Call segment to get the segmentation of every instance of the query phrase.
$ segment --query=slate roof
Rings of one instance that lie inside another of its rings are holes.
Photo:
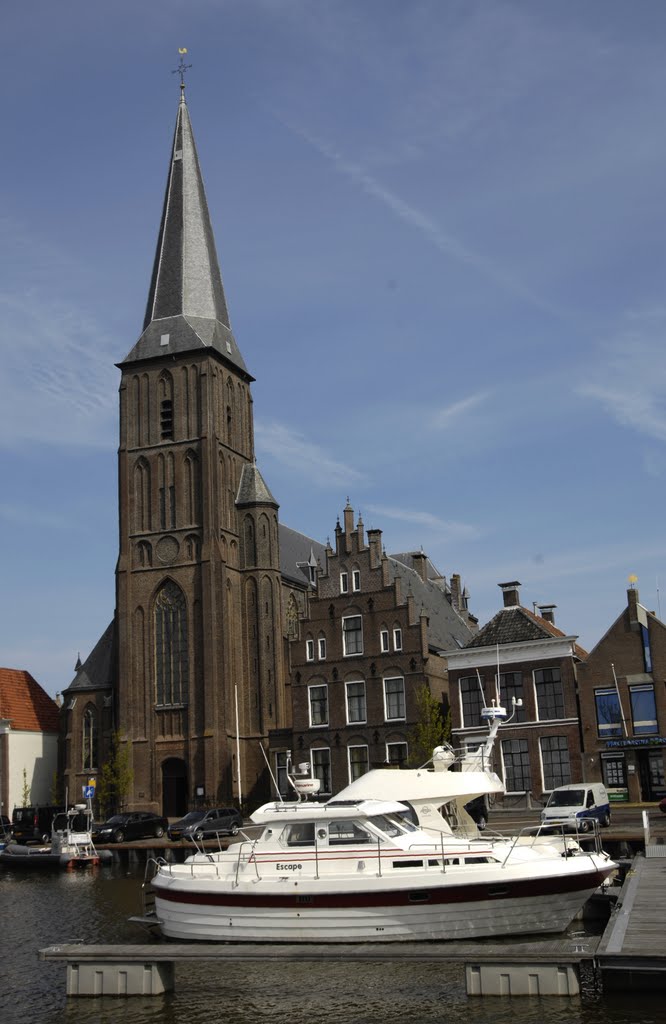
[[[465,647],[472,636],[472,632],[454,608],[442,587],[443,578],[438,573],[436,578],[423,581],[418,572],[402,562],[399,556],[390,555],[389,560],[390,571],[393,578],[399,577],[402,582],[402,595],[405,599],[411,590],[415,600],[417,611],[423,610],[429,618],[429,645],[438,650],[447,650]]]
[[[309,572],[308,567],[313,561],[315,566],[320,562],[322,567],[326,568],[326,550],[325,545],[279,522],[280,568],[282,577],[302,584],[304,580],[309,581]]]
[[[5,668],[0,668],[0,718],[10,720],[12,730],[19,731],[44,732],[55,733],[59,732],[59,706],[46,692],[30,673],[24,670]]]
[[[76,674],[66,691],[111,689],[113,684],[113,658],[115,635],[115,621],[112,621],[107,628],[85,661],[77,669]]]
[[[489,647],[500,645],[521,643],[529,641],[558,638],[565,638],[567,635],[553,624],[520,605],[503,608],[465,644],[465,649]],[[577,644],[574,649],[578,657],[583,658],[587,657],[587,652]]]
[[[178,110],[162,216],[142,335],[124,362],[129,363],[193,350],[210,348],[252,381],[232,333],[202,177],[188,110],[182,93]]]
[[[243,464],[240,481],[235,504],[240,507],[257,504],[271,504],[275,509],[279,507],[264,480],[256,464]]]

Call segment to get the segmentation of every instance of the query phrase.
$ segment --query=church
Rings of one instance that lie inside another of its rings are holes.
[[[330,758],[314,757],[328,790],[346,782],[345,772],[406,752],[408,727],[416,711],[405,694],[434,679],[438,695],[446,695],[445,670],[438,653],[467,641],[476,625],[459,585],[449,586],[425,557],[389,559],[380,547],[376,530],[367,544],[347,502],[342,530],[338,521],[336,550],[279,523],[278,505],[255,461],[251,376],[232,331],[185,93],[182,81],[162,215],[142,334],[119,365],[120,376],[118,473],[119,551],[116,572],[116,604],[113,620],[62,694],[59,774],[63,790],[76,795],[108,758],[115,736],[126,746],[133,782],[124,799],[125,809],[143,809],[177,817],[193,806],[232,803],[252,806],[267,798],[291,745],[311,749],[308,731],[330,720],[301,722],[299,737],[293,735],[294,699],[303,700],[301,682],[316,638],[319,661],[326,648],[322,631],[305,639],[304,624],[331,614],[333,585],[337,604],[355,600],[351,611],[340,610],[341,630],[358,624],[360,601],[372,608],[376,598],[363,596],[365,583],[372,575],[374,590],[390,593],[393,609],[364,641],[341,633],[340,659],[359,658],[352,678],[356,718],[335,730],[330,743],[344,746],[344,725],[354,725],[355,768],[341,756],[339,774],[331,782]],[[357,718],[361,707],[381,707],[379,699],[361,705],[359,684],[366,669],[376,675],[384,654],[391,654],[391,728],[388,743],[374,722]],[[356,558],[342,591],[337,567],[334,584],[328,561],[353,550]],[[364,729],[375,739],[375,753],[362,752]],[[408,631],[414,628],[415,646],[411,651]]]

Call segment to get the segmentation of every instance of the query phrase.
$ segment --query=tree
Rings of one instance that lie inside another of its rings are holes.
[[[26,807],[30,805],[30,796],[31,790],[27,780],[27,771],[24,765],[23,772],[22,795],[22,806]]]
[[[102,813],[106,816],[112,813],[122,810],[125,798],[133,783],[133,773],[130,765],[128,744],[122,740],[121,734],[117,733],[113,736],[109,758],[103,763],[97,785],[96,796]]]
[[[432,756],[433,749],[449,740],[451,733],[451,718],[450,707],[443,714],[443,706],[432,694],[428,685],[424,683],[416,692],[417,720],[409,736],[409,764],[413,767],[418,767],[428,762]]]

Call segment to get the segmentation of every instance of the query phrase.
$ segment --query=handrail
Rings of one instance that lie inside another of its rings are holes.
[[[568,840],[575,842],[578,848],[576,855],[592,856],[592,854],[603,854],[599,829],[599,823],[593,819],[586,819],[586,830],[579,829],[578,823],[570,820],[552,821],[535,826],[526,826],[514,837],[509,850],[500,867],[504,868],[515,849],[521,837],[532,835],[532,847],[536,845],[537,840],[552,836],[562,840],[563,856],[567,857],[574,855],[574,851],[569,849]],[[583,848],[580,844],[580,840],[591,838],[588,829],[590,822],[593,826],[594,840],[594,850],[591,851]],[[575,825],[573,834],[570,829]]]
[[[241,860],[243,849],[246,845],[250,845],[251,848],[247,863],[254,863],[257,880],[260,880],[261,877],[258,870],[258,865],[257,858],[252,856],[257,840],[247,840],[238,844],[238,855],[236,865],[235,882],[233,887],[238,887],[239,883],[238,877],[240,870]]]

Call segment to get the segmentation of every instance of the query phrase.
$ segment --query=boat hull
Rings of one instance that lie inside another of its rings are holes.
[[[602,870],[583,871],[576,877],[519,879],[460,885],[445,884],[414,888],[408,886],[382,891],[317,892],[314,885],[277,893],[261,890],[261,884],[232,886],[201,882],[191,885],[155,878],[155,912],[164,937],[180,940],[289,943],[334,942],[447,941],[522,934],[563,932],[608,873]]]

